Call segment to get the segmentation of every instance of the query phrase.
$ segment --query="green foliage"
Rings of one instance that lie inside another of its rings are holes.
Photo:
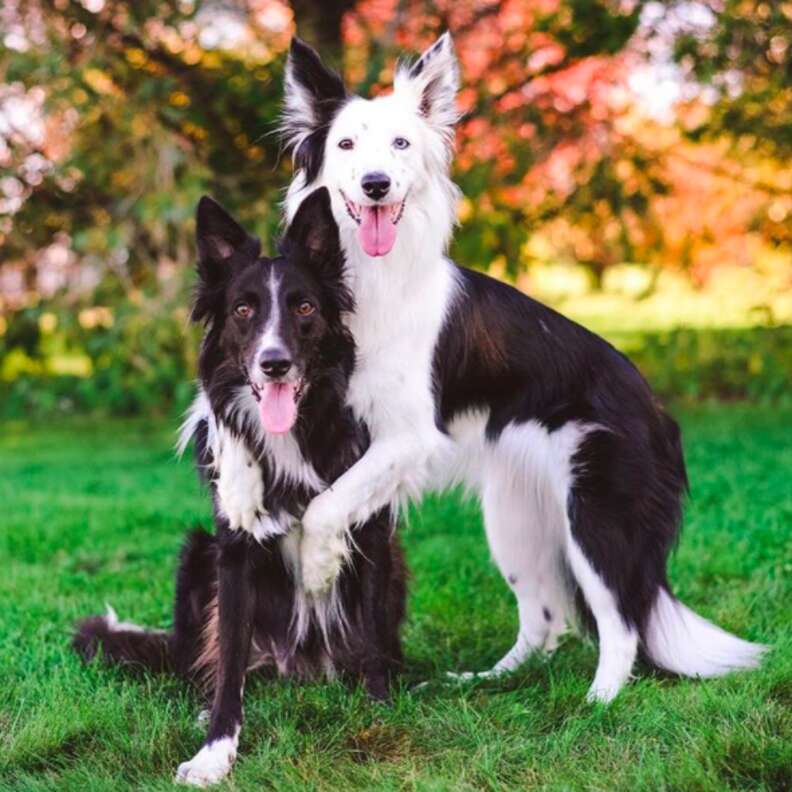
[[[681,34],[675,40],[675,56],[695,78],[716,90],[719,101],[705,123],[693,130],[693,135],[728,136],[752,147],[758,138],[762,152],[786,161],[792,154],[792,91],[789,86],[792,69],[792,5],[786,0],[709,0],[701,4],[712,11],[712,22]],[[668,4],[670,12],[686,3],[676,0]],[[739,79],[739,90],[735,89],[735,79]]]
[[[176,303],[161,299],[139,297],[134,303],[125,300],[115,308],[104,324],[96,323],[96,309],[60,310],[57,314],[29,308],[5,338],[0,338],[0,369],[5,381],[0,381],[0,415],[11,416],[88,412],[122,415],[145,414],[170,414],[185,408],[193,395],[199,332],[189,328],[185,297]],[[41,330],[48,317],[56,317],[56,328],[48,333]]]
[[[550,659],[536,658],[509,679],[467,686],[445,684],[445,671],[488,668],[511,644],[517,628],[514,600],[489,559],[478,510],[452,496],[429,499],[402,530],[412,576],[405,638],[406,679],[391,708],[369,704],[362,693],[339,684],[289,684],[257,677],[248,683],[240,758],[227,788],[237,790],[436,790],[603,790],[619,792],[788,790],[792,760],[792,641],[789,619],[792,579],[791,517],[792,417],[790,410],[731,406],[687,411],[681,416],[692,487],[685,529],[669,575],[676,592],[696,611],[744,637],[769,643],[773,649],[761,670],[716,680],[681,680],[638,667],[636,677],[608,709],[583,701],[598,659],[594,642],[570,635]],[[3,792],[171,792],[174,767],[197,750],[204,732],[196,723],[201,698],[173,679],[149,677],[138,679],[98,666],[82,667],[67,645],[74,621],[111,603],[123,618],[161,628],[170,625],[176,556],[186,528],[210,517],[208,497],[199,487],[191,463],[172,459],[173,423],[69,420],[42,425],[6,424],[0,428],[0,499],[4,505],[0,550],[0,786]]]
[[[112,324],[83,327],[79,320],[80,312],[72,310],[51,314],[38,308],[25,311],[0,341],[0,381],[0,416],[11,417],[93,412],[120,415],[145,414],[171,414],[184,410],[192,396],[199,332],[188,325],[185,295],[180,303],[150,298],[136,304],[124,301],[114,310]],[[792,326],[727,329],[699,328],[604,333],[621,349],[628,354],[661,398],[686,400],[737,399],[761,403],[792,403]],[[57,316],[57,329],[46,334],[40,329],[46,315]]]
[[[705,399],[748,400],[760,403],[792,403],[792,327],[770,328],[757,327],[748,329],[696,329],[682,328],[669,331],[650,333],[621,340],[633,361],[648,379],[656,393],[662,397],[695,400]]]

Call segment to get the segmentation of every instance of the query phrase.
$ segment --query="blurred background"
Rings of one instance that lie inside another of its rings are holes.
[[[0,12],[0,417],[47,416],[69,413],[172,414],[184,408],[192,396],[198,335],[187,319],[193,275],[193,211],[199,195],[210,192],[268,241],[278,232],[280,200],[292,168],[275,135],[286,49],[296,29],[364,95],[388,88],[397,55],[419,52],[446,28],[454,35],[463,75],[454,177],[464,191],[452,255],[460,262],[503,278],[602,334],[631,355],[662,396],[687,400],[742,399],[772,403],[792,400],[792,2],[785,0],[708,0],[660,3],[637,0],[393,0],[116,2],[111,0],[4,0]]]

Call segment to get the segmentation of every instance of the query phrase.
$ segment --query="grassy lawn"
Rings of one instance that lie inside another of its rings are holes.
[[[570,635],[550,660],[537,658],[509,679],[458,688],[440,682],[446,669],[484,669],[510,647],[516,628],[516,608],[488,557],[477,508],[452,496],[427,500],[403,532],[413,573],[409,622],[404,633],[408,667],[404,686],[389,709],[370,704],[360,692],[337,685],[301,685],[259,680],[248,685],[240,759],[226,789],[387,789],[786,790],[792,788],[792,412],[724,405],[682,413],[693,491],[682,541],[673,561],[671,576],[679,596],[698,611],[743,636],[774,645],[762,671],[711,681],[688,681],[655,675],[645,667],[611,707],[587,705],[583,700],[595,668],[596,647],[589,641]],[[185,529],[209,515],[189,462],[173,461],[170,424],[72,421],[39,427],[5,424],[0,431],[0,790],[169,790],[175,766],[196,751],[203,733],[195,723],[199,700],[174,679],[130,679],[111,669],[81,666],[68,648],[70,624],[111,602],[122,617],[160,627],[169,625],[175,555]],[[417,692],[408,688],[421,679],[432,683]]]

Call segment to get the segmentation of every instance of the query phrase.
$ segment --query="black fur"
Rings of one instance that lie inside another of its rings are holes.
[[[552,433],[573,420],[603,428],[588,434],[572,459],[576,474],[568,505],[572,533],[588,559],[616,596],[624,621],[643,632],[660,587],[667,588],[666,561],[679,532],[687,480],[678,426],[653,397],[649,386],[631,362],[603,339],[502,282],[460,267],[458,273],[464,296],[454,302],[436,349],[434,367],[438,425],[442,430],[454,416],[470,408],[489,408],[490,415],[486,431],[489,440],[495,440],[507,424],[536,420]]]
[[[200,421],[194,435],[198,465],[213,491],[216,535],[194,530],[183,548],[177,578],[173,630],[169,633],[110,629],[106,617],[92,617],[79,624],[73,645],[87,661],[100,649],[106,659],[122,665],[176,673],[206,683],[214,698],[206,743],[234,734],[242,719],[242,688],[248,670],[267,667],[287,676],[308,677],[325,673],[328,663],[339,673],[362,678],[371,697],[386,699],[392,675],[401,664],[399,629],[405,610],[405,572],[391,514],[384,510],[356,530],[351,562],[341,575],[337,591],[346,626],[334,621],[324,630],[313,614],[303,635],[296,636],[293,617],[298,588],[280,535],[260,539],[231,527],[219,504],[207,421]],[[200,379],[215,418],[247,446],[263,479],[265,495],[259,509],[277,520],[299,516],[316,493],[311,487],[280,476],[279,460],[262,449],[259,430],[239,394],[250,393],[249,373],[255,340],[276,299],[281,300],[281,337],[308,386],[293,431],[304,458],[325,482],[332,482],[361,456],[369,442],[367,430],[354,419],[343,398],[354,363],[354,343],[341,322],[341,312],[353,306],[343,282],[343,259],[326,189],[307,197],[281,244],[279,257],[260,258],[258,245],[214,201],[202,199],[198,211],[199,284],[193,316],[208,325],[199,360]],[[288,313],[289,306],[308,300],[317,308],[309,318]],[[256,309],[252,319],[240,320],[234,308],[242,298]],[[268,290],[269,274],[275,267],[281,284],[275,296]]]
[[[295,81],[305,93],[310,102],[313,118],[297,119],[287,119],[283,131],[287,140],[296,135],[302,136],[303,140],[294,151],[295,165],[305,173],[306,185],[312,184],[317,177],[323,161],[327,135],[332,121],[349,97],[341,77],[323,64],[317,52],[301,39],[294,37],[291,43],[288,67]]]

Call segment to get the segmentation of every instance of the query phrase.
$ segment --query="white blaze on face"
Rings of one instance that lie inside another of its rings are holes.
[[[260,422],[265,432],[282,434],[290,431],[296,421],[297,415],[298,383],[296,379],[285,381],[271,381],[261,367],[261,360],[289,359],[290,355],[283,342],[280,297],[281,279],[273,265],[269,277],[270,305],[270,315],[261,336],[252,365],[251,377],[257,389]]]

